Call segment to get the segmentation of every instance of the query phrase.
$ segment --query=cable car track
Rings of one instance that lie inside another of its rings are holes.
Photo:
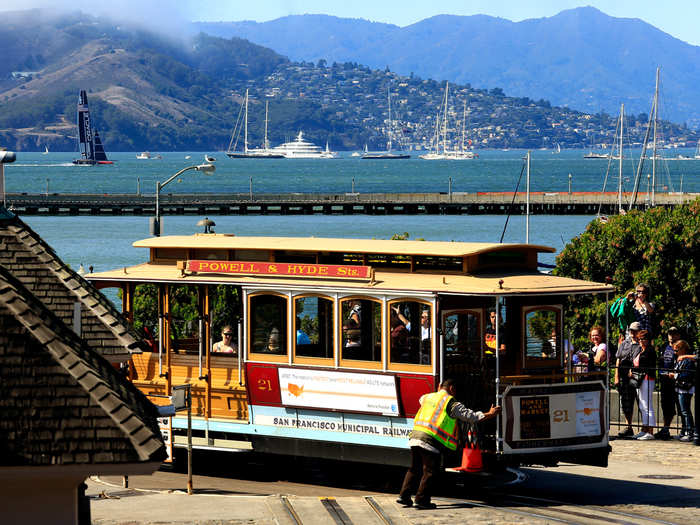
[[[286,512],[286,516],[295,525],[302,525],[326,523],[330,523],[329,519],[337,525],[347,525],[373,523],[384,525],[397,525],[397,521],[390,516],[390,512],[386,509],[372,496],[366,496],[346,501],[341,504],[335,497],[319,497],[318,501],[326,512],[325,514],[320,512],[317,506],[313,501],[298,499],[291,499],[287,496],[280,496],[280,500]],[[365,502],[366,506],[359,501]]]

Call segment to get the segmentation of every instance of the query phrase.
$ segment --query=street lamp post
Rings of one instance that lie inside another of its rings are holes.
[[[2,191],[2,203],[4,208],[6,208],[6,196],[5,187],[4,168],[4,164],[14,162],[16,159],[16,154],[13,152],[4,150],[0,150],[0,191]]]
[[[215,171],[215,166],[212,164],[202,164],[184,168],[176,173],[164,182],[163,183],[159,182],[156,183],[156,201],[155,212],[156,214],[154,220],[151,225],[151,233],[155,236],[160,236],[161,232],[160,211],[160,198],[159,198],[161,189],[185,172],[189,170],[200,171],[204,173],[210,173]]]

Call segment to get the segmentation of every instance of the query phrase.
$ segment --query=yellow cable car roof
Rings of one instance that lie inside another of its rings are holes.
[[[426,255],[459,257],[493,251],[532,251],[548,253],[555,253],[555,249],[547,246],[527,244],[474,243],[462,242],[428,241],[360,239],[344,238],[300,237],[246,237],[227,234],[197,234],[188,236],[172,236],[154,237],[134,242],[133,247],[161,248],[263,250],[285,250],[292,251],[362,253],[408,255]]]

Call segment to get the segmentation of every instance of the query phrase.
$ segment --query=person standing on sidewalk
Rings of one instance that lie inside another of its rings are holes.
[[[696,356],[691,353],[691,349],[686,341],[680,340],[673,345],[678,357],[673,374],[680,404],[680,411],[682,419],[682,430],[679,440],[683,442],[691,442],[696,438],[695,433],[696,428],[691,409],[691,401],[695,391],[696,369],[697,367]]]
[[[632,428],[632,419],[635,401],[637,394],[636,388],[630,384],[629,377],[630,370],[633,366],[633,359],[642,351],[638,341],[638,334],[641,328],[639,322],[632,322],[629,326],[629,331],[630,335],[621,343],[617,351],[616,358],[616,366],[614,378],[614,384],[618,389],[621,409],[627,424],[627,428],[619,433],[617,437],[624,438],[630,438],[634,436],[634,432]]]
[[[409,444],[411,451],[411,465],[406,473],[397,502],[407,507],[413,506],[411,495],[419,479],[420,481],[415,497],[415,506],[419,509],[431,509],[437,507],[431,500],[434,478],[439,469],[442,450],[457,450],[457,420],[473,423],[497,417],[501,410],[500,406],[492,406],[488,412],[472,411],[454,398],[456,391],[456,382],[451,379],[445,379],[437,392],[426,394],[420,398],[420,408],[414,419],[414,427],[409,437]]]
[[[637,400],[642,420],[641,432],[633,437],[638,440],[654,440],[653,429],[656,425],[656,421],[653,400],[653,394],[655,386],[655,376],[656,354],[651,342],[651,333],[646,330],[640,330],[638,334],[638,340],[641,347],[641,352],[636,355],[633,361],[634,365],[633,370],[644,372],[643,378],[637,389]]]
[[[680,339],[680,331],[677,327],[673,326],[667,331],[668,343],[659,354],[659,360],[658,364],[659,372],[659,386],[664,425],[663,428],[653,435],[656,439],[667,440],[671,439],[670,430],[670,426],[676,413],[676,408],[680,412],[678,395],[676,391],[675,381],[672,374],[676,361],[676,354],[674,348],[674,343]]]

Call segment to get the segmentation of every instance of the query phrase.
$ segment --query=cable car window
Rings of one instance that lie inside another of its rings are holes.
[[[381,344],[381,328],[382,324],[381,313],[381,302],[364,299],[348,299],[341,302],[342,330],[342,359],[382,362]]]
[[[482,347],[481,328],[482,324],[480,311],[462,310],[447,313],[444,317],[445,351],[447,359],[460,361],[465,357],[469,357],[474,358],[480,356]]]
[[[170,286],[168,290],[169,295],[168,300],[169,311],[171,347],[175,353],[187,354],[197,354],[199,350],[199,320],[201,316],[198,288],[197,286]]]
[[[250,297],[250,310],[251,352],[275,355],[285,355],[287,351],[287,298],[269,294],[262,294]]]
[[[561,332],[561,324],[559,310],[551,307],[538,307],[524,311],[524,317],[525,327],[524,334],[525,338],[524,345],[526,359],[535,359],[548,360],[555,359],[559,360],[561,352],[561,346],[558,336]]]
[[[310,357],[333,359],[334,355],[333,324],[333,301],[317,296],[295,298],[295,356]]]
[[[390,357],[392,362],[429,365],[431,361],[431,354],[432,322],[429,304],[413,301],[394,301],[389,304],[389,331]]]
[[[142,284],[135,286],[133,294],[133,327],[143,334],[143,339],[149,347],[149,351],[154,352],[158,352],[159,326],[159,301],[158,286],[153,284]]]

